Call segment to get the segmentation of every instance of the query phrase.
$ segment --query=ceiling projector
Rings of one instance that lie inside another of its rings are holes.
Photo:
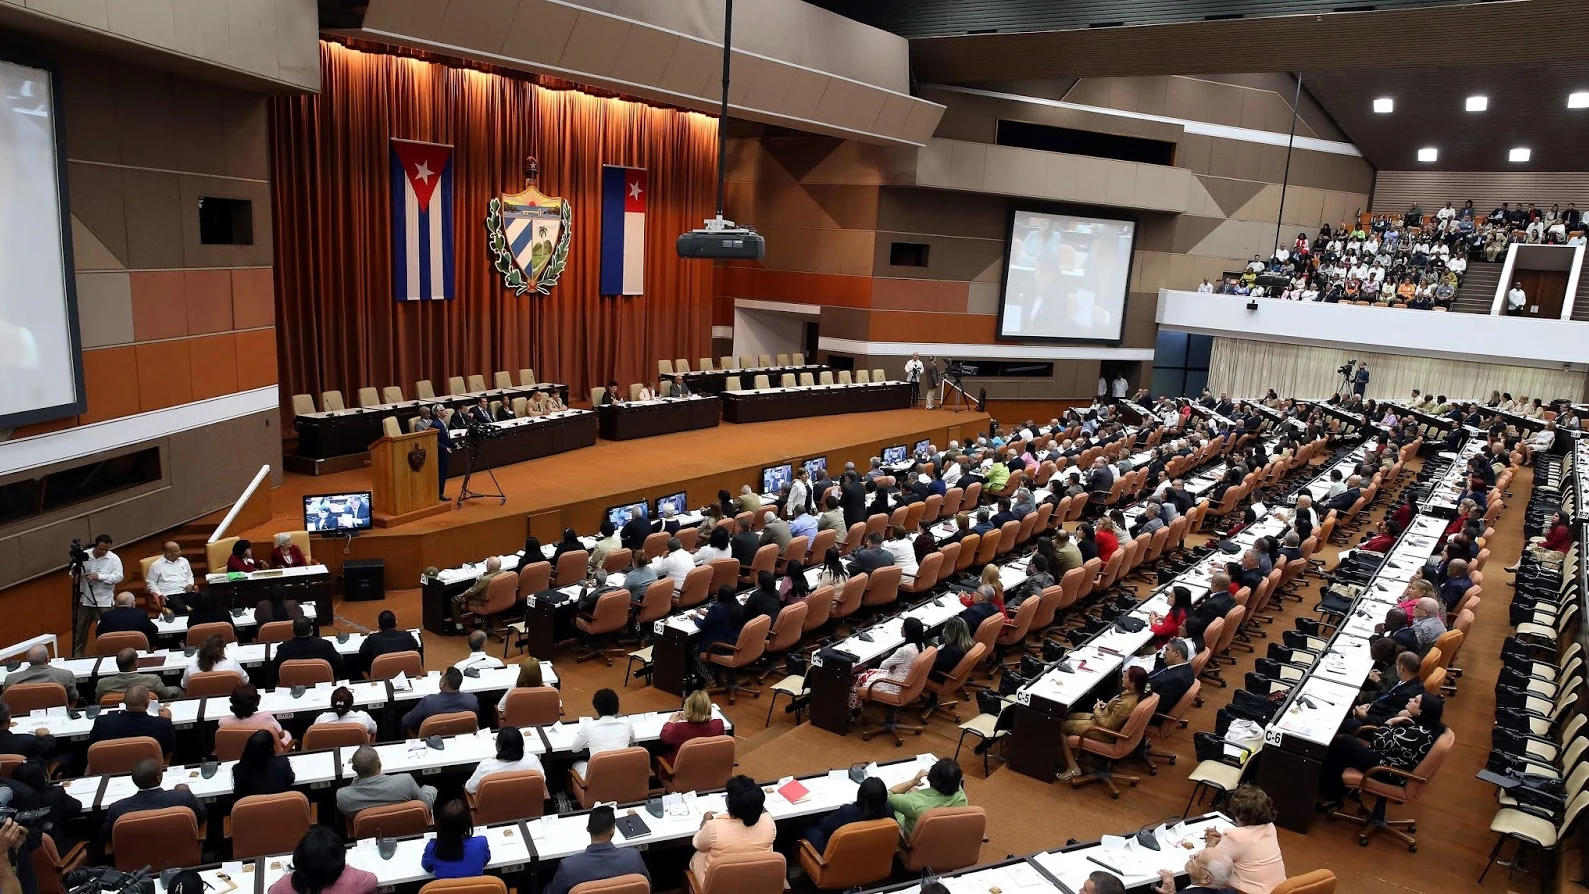
[[[725,220],[721,216],[704,221],[704,228],[681,234],[677,241],[677,253],[682,258],[751,260],[761,260],[765,251],[764,237],[747,227],[738,227],[733,221]]]

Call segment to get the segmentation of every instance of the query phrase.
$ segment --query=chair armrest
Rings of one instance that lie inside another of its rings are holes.
[[[1094,724],[1087,729],[1083,731],[1082,735],[1091,732],[1101,732],[1116,740],[1124,740],[1130,738],[1129,735]]]
[[[1427,783],[1427,779],[1419,776],[1408,771],[1383,765],[1379,765],[1372,768],[1364,773],[1364,778],[1367,779],[1377,773],[1383,772],[1392,774],[1410,782]]]
[[[1355,735],[1360,738],[1363,738],[1365,733],[1370,733],[1376,731],[1380,728],[1378,725],[1364,725],[1366,726],[1361,726],[1355,731]]]
[[[658,766],[661,771],[670,776],[674,775],[674,767],[665,756],[659,756],[657,759]]]
[[[808,840],[801,839],[800,846],[800,853],[802,857],[809,855],[812,860],[820,867],[826,868],[827,864],[821,853],[818,853]]]

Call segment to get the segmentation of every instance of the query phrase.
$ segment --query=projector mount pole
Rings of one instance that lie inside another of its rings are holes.
[[[731,59],[731,45],[733,6],[733,0],[725,0],[721,97],[718,133],[718,159],[716,205],[716,221],[722,225],[725,202],[726,164],[726,128],[729,111],[729,94]]]

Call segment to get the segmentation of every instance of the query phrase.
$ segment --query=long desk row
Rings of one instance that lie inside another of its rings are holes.
[[[725,420],[738,424],[827,415],[869,412],[909,408],[913,386],[903,382],[885,382],[805,386],[756,390],[726,390],[721,393]]]
[[[604,405],[597,408],[599,435],[606,440],[625,440],[718,426],[721,414],[721,399],[714,395],[692,395],[687,397],[674,397]]]
[[[375,441],[383,436],[383,419],[393,416],[406,431],[409,421],[419,416],[424,406],[443,405],[458,410],[475,405],[481,397],[510,403],[516,397],[528,397],[538,392],[558,393],[566,404],[568,396],[568,386],[548,383],[533,386],[496,389],[371,406],[303,414],[295,417],[294,426],[298,434],[299,455],[321,459],[364,452]]]
[[[1313,801],[1324,754],[1353,704],[1373,664],[1368,643],[1388,610],[1403,600],[1406,587],[1437,548],[1446,523],[1440,516],[1428,511],[1419,514],[1400,535],[1369,582],[1363,587],[1322,653],[1296,682],[1265,732],[1265,750],[1258,767],[1258,783],[1273,794],[1279,825],[1305,834],[1314,814]],[[1460,467],[1465,461],[1457,454],[1438,455]]]

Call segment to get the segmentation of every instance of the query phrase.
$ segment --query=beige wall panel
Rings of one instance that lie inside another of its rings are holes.
[[[1110,92],[1114,102],[1114,107],[1155,115],[1169,115],[1174,113],[1168,111],[1167,89],[1169,78],[1165,77],[1116,78]]]
[[[879,187],[870,185],[828,184],[814,184],[803,187],[824,212],[839,228],[854,229],[877,229]]]
[[[152,171],[124,169],[122,173],[125,186],[125,208],[127,239],[127,266],[134,269],[175,268],[187,266],[184,260],[184,217],[179,175]],[[195,234],[197,209],[195,204],[193,211]]]
[[[124,266],[129,266],[128,223],[126,208],[126,170],[102,165],[68,162],[69,201],[72,213]]]
[[[628,22],[608,16],[591,13],[581,13],[556,64],[564,68],[600,76],[609,76],[615,68],[631,29],[635,27]]]
[[[441,19],[436,28],[435,36],[439,42],[452,45],[472,47],[494,53],[500,53],[506,44],[507,29],[503,27],[504,7],[517,8],[518,0],[511,0],[507,3],[490,3],[477,0],[456,0],[456,2],[439,2],[435,4],[444,8]]]
[[[86,517],[79,517],[65,520],[29,531],[13,538],[21,552],[21,561],[15,566],[0,566],[0,586],[11,584],[34,576],[61,565],[63,550],[62,546],[75,538],[91,545],[94,534],[99,533],[92,530]],[[119,539],[129,539],[112,532],[106,532]],[[6,573],[15,568],[14,576]]]
[[[1001,284],[997,282],[974,282],[969,285],[967,312],[975,314],[996,314],[1000,300],[1001,292]]]
[[[285,14],[291,14],[290,7],[279,6],[276,0],[229,0],[229,26],[232,63],[238,67],[274,78],[279,75],[279,59],[276,48],[278,38],[277,23],[278,7]]]
[[[816,109],[816,118],[843,127],[859,130],[870,128],[883,106],[885,94],[857,83],[835,78],[828,78],[828,84]]]
[[[125,273],[109,272],[105,273],[79,273],[76,278],[76,287],[82,345],[85,349],[133,342],[133,322],[130,277]]]
[[[878,229],[904,233],[910,232],[983,238],[1003,242],[1008,221],[1007,202],[1002,197],[969,195],[961,196],[948,196],[937,190],[900,188],[885,188],[879,191]]]
[[[1004,247],[1001,241],[881,231],[877,233],[873,275],[910,279],[925,279],[968,282],[980,275],[993,263],[1003,256]],[[895,241],[917,242],[928,245],[929,265],[923,268],[893,267],[889,264],[890,243]]]
[[[156,46],[169,47],[176,45],[176,32],[172,0],[116,0],[107,4],[108,18],[108,29],[136,41]]]
[[[787,68],[784,72],[790,86],[781,105],[772,110],[782,114],[801,119],[818,119],[818,110],[832,79],[823,73],[795,68]]]
[[[783,70],[773,63],[753,58],[747,58],[743,66],[736,60],[732,80],[739,80],[741,68],[746,69],[748,83],[743,100],[744,105],[755,108],[778,108],[782,106],[789,89],[789,80],[783,76]]]
[[[112,0],[24,0],[20,2],[10,0],[13,5],[22,6],[32,11],[51,16],[99,30],[106,30],[109,25],[109,5]]]
[[[215,85],[179,78],[172,85],[174,120],[178,140],[176,154],[163,165],[176,170],[218,175],[229,173],[226,127],[222,88]]]
[[[61,72],[61,95],[62,119],[65,124],[65,157],[72,159],[117,163],[121,162],[121,131],[116,125],[118,119],[117,84],[123,67],[104,58],[85,55],[67,56]]]
[[[226,147],[224,173],[230,176],[260,180],[269,179],[268,104],[262,96],[227,89],[222,95]]]
[[[1080,156],[1076,156],[1073,165],[1076,172],[1076,183],[1074,195],[1076,201],[1098,204],[1103,204],[1108,201],[1109,165],[1105,160]]]
[[[956,143],[951,150],[950,182],[954,187],[963,189],[980,190],[984,188],[985,178],[985,169],[988,147],[974,143]]]
[[[1286,164],[1287,152],[1284,147],[1277,147],[1258,144],[1253,144],[1257,146],[1259,163],[1257,169],[1257,178],[1269,182],[1283,182],[1287,180],[1286,173]]]
[[[1083,77],[1071,86],[1064,96],[1066,101],[1080,104],[1105,106],[1111,102],[1110,86],[1111,78],[1097,78]]]
[[[125,266],[74,214],[71,218],[72,233],[73,261],[75,270],[80,271],[105,270],[125,270]]]
[[[506,29],[501,47],[512,48],[513,54],[521,58],[553,60],[560,58],[580,14],[578,9],[542,0],[517,0],[517,9]],[[696,77],[685,77],[690,61],[697,61],[710,55],[692,56],[676,54],[669,64],[673,80],[665,79],[660,86],[693,94],[705,80],[704,72]],[[380,27],[370,24],[367,16],[365,22],[366,27]],[[689,85],[687,90],[681,83],[681,79]],[[401,33],[416,34],[411,29]]]
[[[869,231],[789,228],[758,225],[757,229],[766,237],[767,253],[762,263],[767,269],[869,276],[874,267],[874,234]]]
[[[873,126],[876,131],[898,133],[905,131],[912,113],[920,104],[911,101],[911,97],[895,94],[887,94]]]
[[[1105,203],[1114,206],[1129,206],[1137,200],[1136,181],[1138,166],[1112,164],[1107,166],[1107,176],[1105,182]]]
[[[116,104],[115,127],[119,130],[120,156],[117,161],[126,165],[168,170],[172,169],[179,141],[176,129],[171,80],[172,76],[157,71],[118,65],[114,82],[104,86],[114,92]]]
[[[1233,219],[1274,221],[1279,213],[1281,189],[1280,184],[1265,184],[1251,199],[1229,215]]]
[[[1049,153],[1033,152],[1017,152],[1007,153],[997,152],[995,162],[986,166],[982,185],[988,191],[1017,195],[1031,189],[1033,184],[1042,183],[1047,179],[1047,172],[1052,169],[1065,167],[1060,159],[1053,158]]]
[[[370,4],[363,21],[364,28],[409,35],[433,40],[438,33],[447,10],[448,3],[435,0],[382,0]],[[537,20],[548,14],[556,4],[529,0],[522,0],[520,13],[524,12],[523,7],[533,8]]]
[[[863,309],[828,306],[823,306],[819,318],[819,329],[823,336],[834,338],[840,338],[863,341],[868,340],[870,311]]]
[[[231,56],[229,14],[224,3],[219,3],[214,0],[173,0],[174,48],[179,52],[204,59],[225,59]]]

